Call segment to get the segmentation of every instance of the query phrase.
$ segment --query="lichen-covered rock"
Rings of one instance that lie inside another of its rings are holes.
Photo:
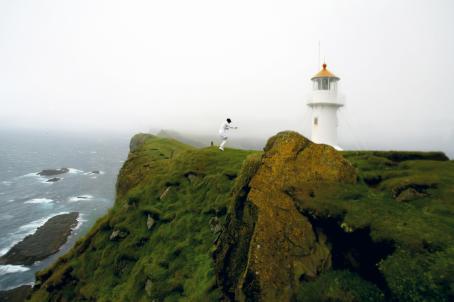
[[[109,240],[114,241],[124,239],[129,234],[125,231],[119,230],[117,229],[112,232],[109,238]]]
[[[210,230],[214,233],[217,233],[221,231],[222,227],[221,223],[218,217],[214,216],[215,217],[211,217],[209,221],[210,226]]]
[[[298,211],[293,200],[287,192],[290,187],[309,192],[314,185],[336,183],[356,183],[355,169],[331,146],[315,144],[295,132],[282,132],[269,139],[263,157],[245,162],[234,192],[234,203],[227,219],[226,230],[222,233],[214,254],[217,277],[227,299],[239,301],[289,301],[295,297],[295,285],[302,280],[310,280],[331,267],[331,256],[329,247],[323,234],[316,234],[307,218]]]
[[[415,189],[410,187],[400,192],[398,196],[396,198],[397,201],[405,202],[421,198],[427,196],[428,194],[424,192],[419,192],[419,191]]]
[[[153,284],[151,280],[149,279],[148,278],[145,284],[145,291],[147,295],[147,296],[151,296],[152,294],[152,290]]]
[[[168,186],[160,196],[159,198],[160,200],[164,200],[164,199],[167,195],[169,192],[171,188],[169,185],[169,188]]]
[[[148,215],[147,220],[147,229],[150,230],[155,224],[155,219],[150,215]]]

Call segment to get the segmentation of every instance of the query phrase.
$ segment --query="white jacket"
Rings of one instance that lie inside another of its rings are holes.
[[[230,124],[226,121],[224,121],[221,125],[219,130],[219,134],[222,138],[223,137],[227,138],[227,132],[229,129],[233,129],[237,127],[230,126]]]

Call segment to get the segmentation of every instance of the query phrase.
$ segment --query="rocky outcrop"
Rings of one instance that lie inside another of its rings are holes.
[[[52,182],[50,183],[56,182],[60,180],[61,180],[61,178],[55,177],[54,178],[48,179],[47,182]]]
[[[31,293],[32,289],[33,288],[29,285],[23,285],[16,288],[4,291],[0,291],[0,302],[21,302],[26,301],[27,296]]]
[[[0,259],[0,264],[26,265],[30,265],[37,261],[44,259],[57,252],[66,241],[72,230],[77,224],[78,212],[73,212],[71,213],[58,215],[51,218],[33,234],[26,237],[14,246],[4,255]]]
[[[149,138],[155,137],[153,135],[144,133],[140,133],[135,135],[134,135],[130,142],[130,152],[133,152],[139,149],[142,144]]]
[[[291,301],[295,295],[295,285],[299,282],[313,279],[322,272],[331,268],[331,256],[329,246],[323,233],[316,233],[308,219],[299,212],[288,191],[295,189],[312,194],[314,188],[324,184],[328,186],[332,183],[356,183],[355,169],[331,146],[314,144],[296,132],[281,132],[269,140],[261,157],[250,158],[245,162],[233,193],[234,202],[227,219],[227,224],[218,241],[217,247],[214,253],[215,265],[218,281],[226,298],[233,301]]]
[[[67,168],[61,168],[59,169],[46,169],[41,171],[37,173],[37,175],[44,176],[53,176],[63,174],[69,172],[69,169]]]

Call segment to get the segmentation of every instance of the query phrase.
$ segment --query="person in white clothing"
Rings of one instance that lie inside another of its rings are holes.
[[[219,148],[222,151],[224,151],[224,146],[226,143],[228,139],[227,133],[229,129],[238,129],[238,127],[234,127],[230,125],[232,121],[231,120],[230,118],[227,118],[225,122],[222,123],[220,129],[219,128],[219,133],[221,140],[222,140],[220,145]]]

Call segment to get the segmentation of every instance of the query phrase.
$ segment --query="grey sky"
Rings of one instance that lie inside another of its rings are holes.
[[[311,88],[310,77],[318,71],[318,41],[321,40],[321,57],[325,57],[329,69],[341,78],[340,88],[346,96],[347,105],[340,114],[340,144],[358,148],[436,149],[454,150],[454,1],[364,1],[245,1],[93,1],[26,1],[0,0],[0,128],[13,127],[42,129],[87,130],[110,130],[123,133],[158,128],[170,128],[201,133],[215,132],[224,117],[231,117],[240,128],[240,135],[265,137],[284,129],[293,129],[309,136],[309,110],[304,102]]]

